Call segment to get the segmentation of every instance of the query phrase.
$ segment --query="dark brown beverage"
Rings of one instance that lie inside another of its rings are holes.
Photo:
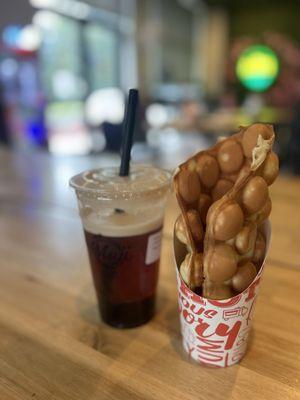
[[[127,328],[137,326],[146,322],[153,316],[155,309],[155,294],[158,278],[161,234],[161,228],[142,234],[125,237],[116,237],[104,236],[100,234],[94,234],[85,230],[85,235],[97,297],[101,315],[104,321],[113,326],[121,328]]]
[[[138,326],[146,322],[153,316],[155,309],[155,294],[157,286],[161,239],[164,211],[171,176],[169,172],[151,166],[141,165],[136,165],[130,167],[130,174],[126,176],[119,176],[119,170],[116,166],[86,171],[71,178],[70,184],[76,191],[80,215],[85,234],[94,282],[101,316],[104,321],[112,326],[122,328]]]

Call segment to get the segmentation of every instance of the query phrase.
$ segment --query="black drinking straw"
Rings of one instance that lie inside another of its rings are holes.
[[[122,176],[128,176],[130,167],[130,156],[133,139],[136,117],[136,112],[138,104],[138,89],[130,89],[124,117],[122,136],[122,140],[121,161],[119,175]]]

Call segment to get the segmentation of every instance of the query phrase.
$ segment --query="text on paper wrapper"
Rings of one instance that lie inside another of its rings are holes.
[[[220,301],[204,299],[199,297],[195,298],[183,284],[181,284],[179,294],[179,302],[180,314],[182,321],[182,332],[184,339],[184,345],[189,354],[203,363],[213,364],[217,366],[225,366],[237,361],[242,357],[245,351],[250,328],[251,317],[257,293],[257,288],[260,278],[258,277],[248,289],[240,295],[226,301]]]

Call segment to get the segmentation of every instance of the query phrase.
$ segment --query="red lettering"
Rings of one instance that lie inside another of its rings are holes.
[[[230,354],[226,353],[224,361],[224,366],[227,367],[228,365],[228,361],[229,355]]]
[[[190,289],[188,289],[185,285],[181,279],[180,293],[181,292],[184,296],[192,298],[191,297],[193,296],[193,292],[190,291]]]
[[[191,311],[193,311],[195,314],[200,315],[203,313],[204,309],[204,308],[198,305],[194,304],[193,303],[190,307]]]
[[[209,337],[213,335],[214,333],[214,332],[208,335],[204,336],[204,331],[205,333],[206,329],[210,327],[210,325],[204,322],[200,319],[198,320],[199,324],[196,326],[195,330],[197,334],[201,337]]]
[[[222,361],[223,357],[223,355],[211,354],[203,354],[199,353],[198,360],[199,358],[199,361],[205,360],[211,362],[215,362]]]
[[[206,310],[204,313],[205,316],[210,319],[214,317],[218,312],[214,310]]]
[[[198,338],[202,341],[201,342],[205,344],[206,345],[199,345],[196,347],[200,350],[203,350],[210,351],[214,353],[221,353],[224,351],[220,348],[222,348],[223,340],[211,340],[204,338]]]
[[[227,340],[224,349],[228,350],[232,348],[241,326],[241,321],[237,321],[230,330],[229,326],[225,324],[221,323],[217,326],[216,330],[216,334],[220,336],[227,337]]]
[[[184,318],[187,323],[192,324],[194,322],[194,318],[193,314],[189,313],[187,310],[183,310],[182,314]]]
[[[191,298],[193,302],[194,300],[194,302],[205,306],[206,305],[206,301],[204,300],[207,300],[202,298],[202,297],[195,294],[194,293],[192,297]]]
[[[190,306],[188,301],[182,296],[181,297],[181,301],[182,305],[186,308],[190,308],[188,307]]]
[[[227,337],[227,338],[224,349],[227,350],[232,348],[236,338],[239,332],[241,324],[241,321],[237,321],[230,330],[229,328],[230,328],[227,324],[221,323],[216,328],[215,332],[205,334],[206,330],[211,326],[205,322],[202,321],[204,320],[199,319],[199,323],[196,327],[195,330],[197,334],[201,339],[203,338],[207,338],[212,336],[215,334],[222,337]]]

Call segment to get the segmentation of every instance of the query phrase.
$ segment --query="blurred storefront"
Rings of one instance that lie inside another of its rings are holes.
[[[34,6],[30,25],[8,25],[2,30],[3,48],[1,52],[1,64],[3,92],[3,100],[8,123],[8,129],[12,142],[19,147],[46,144],[52,153],[86,154],[93,150],[103,150],[106,144],[105,133],[99,128],[103,122],[121,124],[123,115],[124,94],[129,87],[137,86],[137,76],[135,36],[135,0],[108,2],[99,5],[70,0],[53,1],[49,0],[30,0],[29,8]],[[33,109],[40,111],[41,119],[39,128],[43,134],[43,141],[33,141],[27,128],[31,121],[22,109],[32,105]],[[38,36],[36,46],[28,49],[21,39],[26,29]],[[35,99],[32,103],[22,96],[23,91],[26,96]],[[24,57],[26,57],[26,71],[24,71]],[[15,138],[15,131],[22,137]]]
[[[11,0],[0,18],[2,41],[0,61],[1,102],[0,113],[1,139],[17,147],[26,148],[43,147],[56,154],[85,154],[104,151],[118,152],[121,141],[121,128],[126,93],[130,87],[139,87],[141,96],[140,121],[136,134],[137,145],[133,148],[133,156],[137,159],[169,158],[178,162],[196,149],[204,147],[216,140],[217,136],[230,134],[239,126],[258,120],[275,124],[278,132],[278,150],[282,162],[298,159],[298,112],[300,101],[300,31],[297,20],[300,10],[300,4],[291,0],[274,4],[271,10],[267,0],[248,2],[227,0]],[[14,11],[18,7],[18,16]]]

